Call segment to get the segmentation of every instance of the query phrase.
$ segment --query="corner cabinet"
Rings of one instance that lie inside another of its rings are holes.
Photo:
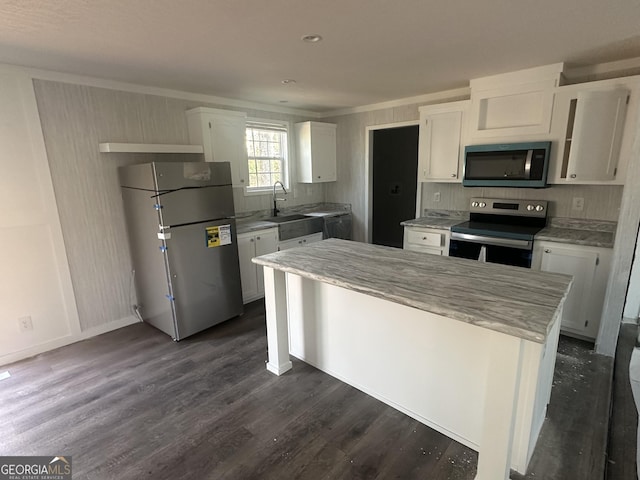
[[[246,113],[202,107],[186,111],[190,142],[203,145],[205,162],[230,162],[233,187],[245,187],[249,185],[248,168],[246,144]]]
[[[461,182],[461,178],[463,159],[464,126],[467,112],[470,102],[464,101],[419,107],[420,115],[418,161],[418,177],[421,182],[433,181],[442,182]]]
[[[612,249],[543,241],[535,242],[533,266],[545,272],[560,273],[573,276],[573,283],[565,303],[561,328],[564,333],[584,339],[595,340],[598,333],[604,302],[611,261]]]
[[[409,226],[404,226],[404,233],[403,249],[413,251],[442,256],[448,256],[450,237],[450,232],[447,230],[425,228]]]
[[[573,89],[561,89],[557,96],[555,114],[563,122],[557,127],[562,133],[557,160],[558,164],[554,173],[554,183],[604,183],[614,181],[617,177],[621,145],[630,91],[624,89],[616,88],[605,90],[579,90]]]
[[[262,230],[240,234],[237,236],[238,244],[238,249],[243,301],[245,304],[264,296],[264,280],[262,267],[257,265],[252,262],[252,258],[277,251],[278,241],[278,231],[276,227]]]
[[[337,126],[333,124],[309,121],[295,124],[295,129],[298,165],[298,180],[302,183],[318,183],[336,181],[337,177],[336,170],[336,132]]]

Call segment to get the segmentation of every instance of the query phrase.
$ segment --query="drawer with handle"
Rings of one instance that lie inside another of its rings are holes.
[[[443,247],[445,244],[446,236],[444,233],[424,231],[425,230],[411,229],[407,229],[406,234],[406,239],[409,244],[432,247]]]

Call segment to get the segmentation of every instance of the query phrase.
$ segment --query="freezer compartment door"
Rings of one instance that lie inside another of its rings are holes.
[[[170,191],[159,195],[156,199],[159,211],[161,224],[165,226],[172,226],[231,217],[235,215],[232,188],[229,184],[228,186],[210,186]]]
[[[171,237],[166,241],[169,282],[176,315],[176,341],[229,319],[242,313],[243,309],[235,222],[231,220],[223,220],[179,227],[171,230]]]

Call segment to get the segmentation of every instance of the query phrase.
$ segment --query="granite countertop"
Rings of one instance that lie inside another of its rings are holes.
[[[422,217],[418,218],[401,222],[401,226],[428,228],[450,230],[451,226],[455,225],[464,221],[460,218],[446,217]]]
[[[292,214],[301,214],[307,216],[314,216],[329,217],[347,214],[352,214],[350,205],[323,203],[325,204],[316,204],[308,206],[300,206],[280,212],[280,216],[284,216]],[[256,212],[243,216],[240,213],[236,218],[237,233],[241,234],[268,228],[276,228],[279,224],[266,220],[271,213],[265,210]]]
[[[263,220],[258,220],[252,219],[250,220],[236,219],[237,233],[241,234],[264,229],[277,227],[276,223]]]
[[[562,243],[578,245],[612,248],[614,244],[615,236],[616,222],[595,220],[585,220],[566,218],[552,218],[546,227],[535,235],[535,240],[543,241],[552,241]]]
[[[537,241],[551,241],[568,244],[612,248],[614,244],[616,222],[597,220],[589,220],[565,218],[551,218],[548,225],[534,236]],[[417,227],[450,230],[451,226],[466,220],[458,216],[449,217],[445,216],[427,216],[401,222],[401,226]]]
[[[451,226],[458,224],[469,219],[469,212],[465,211],[451,210],[442,210],[426,209],[422,217],[401,222],[401,226],[417,227],[439,229],[450,230]]]
[[[543,343],[558,314],[572,279],[568,276],[458,258],[435,256],[394,248],[336,239],[329,239],[301,248],[287,250],[254,258],[254,263],[373,296],[539,343]]]

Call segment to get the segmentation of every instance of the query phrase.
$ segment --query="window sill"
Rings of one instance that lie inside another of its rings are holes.
[[[258,189],[252,189],[250,190],[246,187],[244,187],[244,195],[246,196],[269,195],[273,195],[273,188],[269,187]],[[276,195],[280,195],[284,193],[281,188],[276,188]],[[288,194],[290,191],[289,187],[285,186]]]

